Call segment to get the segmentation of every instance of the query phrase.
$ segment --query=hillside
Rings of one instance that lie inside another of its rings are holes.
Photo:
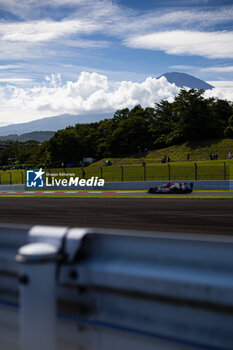
[[[4,136],[0,136],[0,140],[7,141],[5,140],[16,141],[25,142],[31,140],[33,140],[39,142],[43,142],[50,139],[54,134],[54,131],[35,131],[37,132],[26,133],[21,135],[15,134],[11,134]]]
[[[147,152],[143,157],[139,158],[106,158],[92,164],[91,166],[99,166],[103,165],[105,159],[111,160],[112,165],[126,165],[141,164],[144,160],[147,164],[156,163],[161,163],[162,158],[166,155],[170,157],[171,161],[172,162],[187,161],[187,154],[191,155],[190,156],[190,161],[209,160],[211,153],[218,154],[218,160],[223,160],[228,159],[228,153],[230,150],[232,157],[232,164],[233,162],[233,139],[225,139],[221,140],[211,140],[188,142],[181,144],[168,147]]]
[[[5,136],[11,134],[21,134],[30,133],[36,131],[45,131],[49,130],[54,131],[65,128],[69,126],[73,126],[78,123],[89,123],[94,122],[108,118],[112,117],[112,114],[99,114],[94,115],[90,114],[82,115],[78,115],[65,114],[56,116],[43,118],[29,122],[17,124],[13,124],[1,127],[0,128],[0,136]]]

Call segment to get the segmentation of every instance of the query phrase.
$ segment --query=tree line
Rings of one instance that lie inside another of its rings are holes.
[[[98,159],[109,157],[118,157],[135,156],[146,150],[151,150],[164,147],[183,142],[197,140],[208,139],[233,138],[233,103],[226,100],[214,98],[204,98],[204,91],[192,89],[188,91],[183,89],[175,98],[173,102],[169,102],[165,100],[155,104],[155,108],[151,107],[142,108],[139,104],[130,110],[126,108],[116,111],[113,118],[103,120],[99,122],[84,124],[80,124],[57,131],[51,139],[40,144],[30,141],[22,143],[18,142],[12,142],[6,147],[0,151],[0,161],[1,165],[9,163],[9,159],[23,163],[43,164],[49,166],[55,166],[63,163],[72,163],[76,164],[85,157],[92,157]]]

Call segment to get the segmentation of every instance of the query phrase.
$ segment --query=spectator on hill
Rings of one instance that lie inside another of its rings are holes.
[[[187,161],[191,160],[190,159],[190,154],[188,152],[187,157]]]
[[[214,160],[215,159],[215,155],[216,154],[212,153],[210,155],[210,160]]]
[[[169,156],[168,155],[167,159],[168,164],[171,160]]]
[[[228,159],[231,159],[231,152],[229,150],[228,155]]]
[[[167,157],[166,159],[166,155],[165,155],[162,160],[161,162],[164,163],[166,163]]]

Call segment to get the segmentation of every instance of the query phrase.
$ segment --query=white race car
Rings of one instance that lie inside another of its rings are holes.
[[[181,183],[175,182],[177,183],[171,183],[163,184],[158,186],[152,187],[148,189],[148,193],[155,194],[182,194],[191,193],[192,191],[193,185],[191,182],[190,184],[186,183]]]

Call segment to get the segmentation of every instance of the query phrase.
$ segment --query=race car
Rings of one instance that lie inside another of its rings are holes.
[[[193,185],[191,182],[190,184],[186,183],[180,183],[176,182],[178,183],[171,183],[163,184],[158,186],[152,187],[148,189],[148,193],[155,194],[182,194],[191,193],[192,191]]]

